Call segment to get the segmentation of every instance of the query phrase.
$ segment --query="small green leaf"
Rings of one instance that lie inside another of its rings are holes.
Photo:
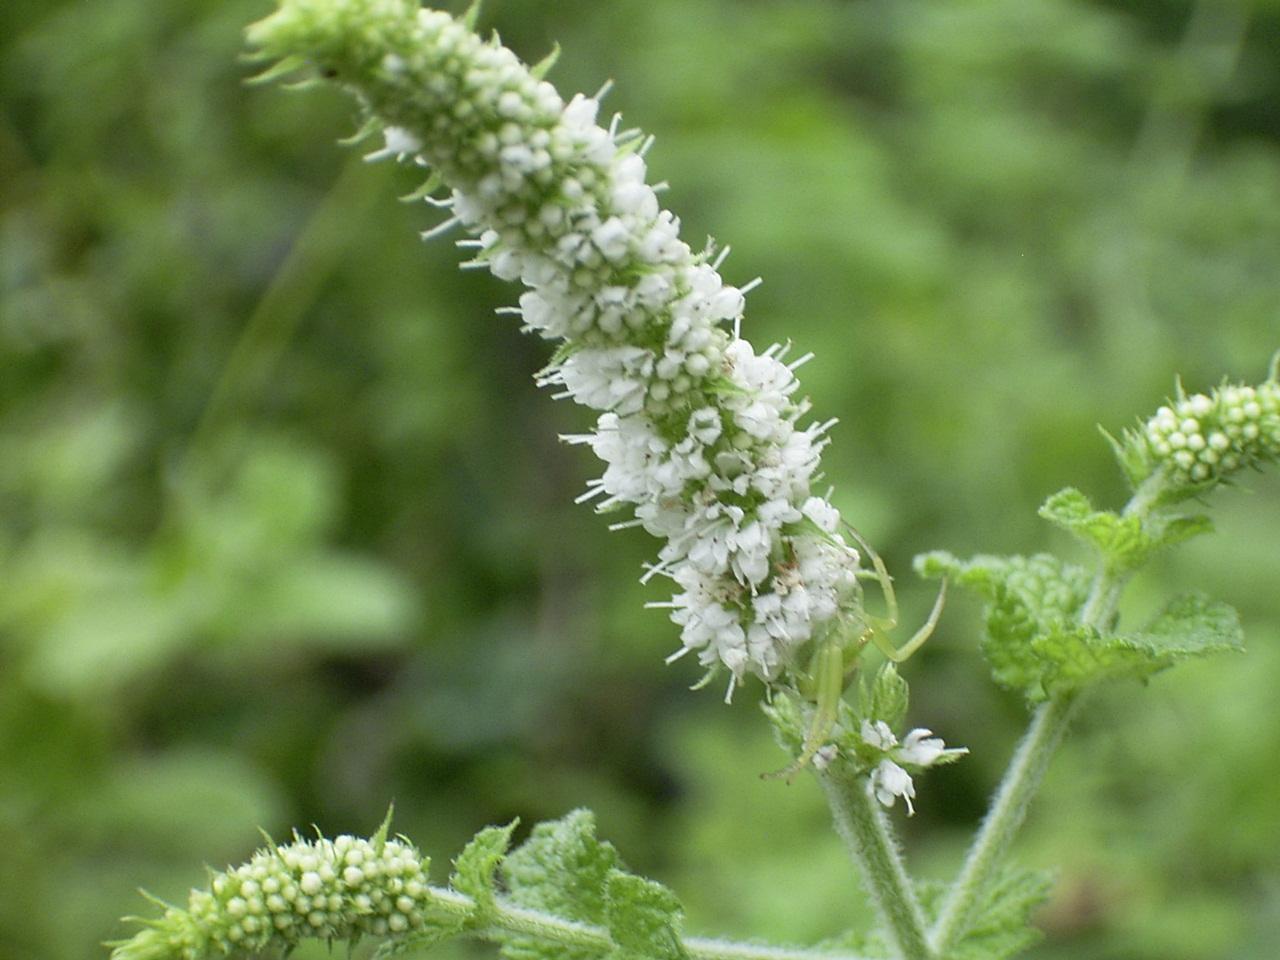
[[[1023,692],[1029,700],[1038,701],[1049,695],[1044,682],[1059,661],[1075,657],[1081,637],[1075,621],[1088,592],[1091,577],[1083,568],[1063,563],[1049,554],[1005,557],[981,555],[964,562],[943,551],[916,557],[916,568],[924,577],[948,577],[957,584],[974,590],[987,600],[982,650],[999,684]]]
[[[557,347],[545,366],[535,374],[535,377],[541,377],[551,373],[554,369],[562,364],[570,357],[587,347],[578,340],[566,340]]]
[[[1207,517],[1157,514],[1145,521],[1138,515],[1123,516],[1111,511],[1096,511],[1086,495],[1073,488],[1067,488],[1051,496],[1040,509],[1040,516],[1052,522],[1098,550],[1112,576],[1123,574],[1142,566],[1155,551],[1210,531],[1213,527]]]
[[[870,686],[869,695],[866,701],[867,707],[867,719],[873,721],[882,720],[892,729],[899,729],[904,722],[909,703],[909,688],[905,679],[900,676],[895,665],[891,662],[886,662],[880,669]]]
[[[749,394],[749,390],[725,376],[709,377],[702,385],[709,392],[722,396],[744,396]]]
[[[1085,494],[1073,488],[1067,488],[1051,496],[1040,509],[1039,514],[1098,550],[1110,571],[1117,572],[1132,569],[1145,560],[1154,545],[1144,531],[1141,519],[1138,515],[1123,517],[1111,511],[1097,511]]]
[[[1107,441],[1131,489],[1135,490],[1151,475],[1153,468],[1149,455],[1148,447],[1140,435],[1131,430],[1125,430],[1119,439],[1099,425],[1099,430]]]
[[[1196,594],[1176,599],[1144,629],[1136,632],[1105,635],[1077,628],[1074,634],[1055,634],[1037,638],[1032,647],[1047,664],[1041,681],[1049,693],[1073,689],[1102,680],[1128,677],[1144,679],[1183,660],[1225,651],[1243,650],[1243,635],[1236,612],[1229,605],[1210,601]]]
[[[678,900],[670,890],[658,883],[616,869],[610,872],[606,880],[607,924],[617,949],[610,955],[618,960],[629,958],[636,960],[680,960],[686,956],[678,931],[682,911]]]
[[[1200,500],[1222,481],[1216,477],[1200,482],[1180,481],[1176,483],[1167,484],[1153,503],[1154,507],[1165,508],[1194,499]]]
[[[416,202],[434,194],[443,184],[443,179],[437,170],[433,172],[413,191],[398,198],[403,202]]]
[[[1213,532],[1214,527],[1212,519],[1206,515],[1170,515],[1161,512],[1149,521],[1153,534],[1161,547],[1173,546],[1199,536]]]
[[[359,128],[352,134],[337,141],[341,146],[355,146],[382,130],[383,124],[381,120],[375,116],[371,115],[364,120]]]
[[[500,867],[509,902],[517,906],[541,910],[584,923],[603,925],[607,922],[605,883],[611,871],[623,867],[614,846],[596,839],[594,815],[588,810],[575,810],[560,820],[538,824],[524,843],[509,854]],[[500,952],[509,960],[598,960],[603,951],[589,948],[570,948],[527,937],[513,935],[505,938]]]
[[[1146,657],[1115,637],[1104,637],[1096,631],[1078,626],[1056,626],[1032,640],[1032,650],[1042,662],[1040,685],[1047,694],[1065,693],[1105,678],[1127,675],[1142,675],[1149,665]]]
[[[1031,913],[1047,899],[1052,886],[1052,877],[1044,872],[1011,868],[1004,872],[981,899],[969,928],[959,944],[947,955],[955,960],[1008,960],[1041,939],[1042,935],[1030,922]]]
[[[474,899],[477,907],[473,923],[484,923],[493,910],[495,897],[495,872],[505,856],[509,847],[511,835],[517,825],[518,820],[503,827],[488,827],[480,831],[466,846],[454,862],[454,872],[450,882],[454,889]]]
[[[1177,602],[1146,629],[1132,634],[1109,634],[1079,624],[1078,615],[1089,589],[1090,577],[1083,569],[1062,563],[1052,556],[1014,557],[979,556],[965,562],[939,552],[917,558],[917,568],[926,576],[949,576],[958,584],[972,588],[986,598],[986,633],[981,646],[999,684],[1021,691],[1033,702],[1055,694],[1066,693],[1103,680],[1124,677],[1145,678],[1180,659],[1224,649],[1239,649],[1239,625],[1231,609],[1193,597]],[[1051,513],[1091,524],[1090,512],[1075,491],[1064,491]],[[1199,518],[1185,518],[1173,527],[1173,535],[1191,535],[1204,528]],[[1097,529],[1116,531],[1109,521],[1101,520]],[[1118,535],[1113,544],[1130,542]]]
[[[1237,612],[1227,604],[1210,600],[1198,593],[1177,598],[1144,629],[1125,638],[1128,643],[1147,652],[1154,658],[1171,663],[1191,657],[1221,652],[1239,652],[1244,650],[1243,632]]]
[[[779,746],[790,755],[795,756],[803,749],[807,723],[797,698],[780,692],[772,697],[770,702],[762,703],[761,707],[770,721],[774,731],[774,737]]]

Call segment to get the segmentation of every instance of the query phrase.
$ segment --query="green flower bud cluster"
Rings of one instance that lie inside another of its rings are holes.
[[[421,929],[426,923],[424,909],[430,897],[426,872],[428,861],[413,847],[399,840],[370,840],[344,835],[332,840],[303,841],[259,850],[247,863],[212,876],[208,888],[191,890],[186,909],[170,906],[162,917],[130,939],[116,944],[111,960],[200,960],[237,953],[255,955],[273,948],[289,949],[305,938],[352,942],[363,936],[385,937]]]
[[[1170,405],[1161,407],[1144,425],[1142,435],[1153,464],[1165,469],[1178,485],[1197,485],[1222,480],[1243,467],[1275,459],[1280,453],[1280,383],[1273,377],[1259,386],[1225,385],[1206,394],[1202,393],[1182,397]]]

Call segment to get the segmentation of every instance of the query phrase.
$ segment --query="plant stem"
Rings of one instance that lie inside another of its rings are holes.
[[[501,940],[512,934],[519,934],[570,947],[609,951],[616,946],[606,927],[570,920],[537,910],[514,906],[498,898],[488,925],[473,931],[472,935],[488,940]],[[690,960],[868,960],[850,953],[726,941],[712,938],[686,937],[680,940]],[[432,887],[430,891],[433,906],[443,913],[465,920],[473,915],[476,906],[473,899],[448,888]]]
[[[937,920],[929,934],[929,945],[936,956],[945,959],[948,950],[967,932],[975,907],[1008,850],[1043,779],[1053,755],[1065,733],[1080,696],[1072,692],[1055,696],[1038,707],[992,800],[986,817],[966,856],[961,871],[943,903]],[[1115,573],[1101,566],[1080,612],[1081,625],[1104,630],[1113,619],[1129,573]],[[1156,472],[1137,489],[1124,509],[1124,515],[1144,518],[1153,511],[1167,482],[1163,473]]]
[[[968,853],[960,874],[951,888],[929,937],[931,946],[937,957],[943,957],[967,930],[975,906],[986,888],[993,870],[1003,859],[1025,817],[1029,804],[1040,786],[1054,752],[1066,730],[1076,702],[1074,696],[1058,696],[1038,706],[993,799],[989,811]]]
[[[836,827],[852,858],[859,867],[872,900],[885,922],[902,960],[928,960],[932,955],[926,939],[924,916],[884,812],[868,791],[866,777],[853,772],[838,762],[816,774],[826,794]]]

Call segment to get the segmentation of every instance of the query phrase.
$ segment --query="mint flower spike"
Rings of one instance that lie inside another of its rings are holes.
[[[632,515],[613,527],[640,526],[666,543],[643,579],[666,576],[677,588],[666,607],[682,634],[674,659],[693,652],[710,675],[725,669],[730,677],[726,699],[749,674],[771,683],[785,675],[807,642],[862,623],[858,551],[841,536],[841,517],[827,497],[813,493],[831,421],[801,425],[810,405],[799,397],[795,371],[809,356],[788,360],[785,346],[758,351],[739,335],[745,295],[752,288],[727,285],[718,272],[728,250],[695,252],[679,237],[679,220],[659,204],[656,188],[647,184],[644,155],[652,142],[637,132],[597,124],[598,97],[575,96],[568,102],[495,40],[485,43],[463,22],[405,0],[283,0],[279,11],[250,28],[249,39],[264,55],[310,65],[355,92],[387,143],[371,157],[411,161],[434,170],[427,187],[444,186],[448,195],[429,199],[449,215],[431,235],[457,228],[470,235],[458,244],[475,252],[471,264],[528,287],[514,312],[528,329],[561,345],[539,382],[599,413],[594,432],[564,439],[588,445],[608,466],[582,497],[603,512],[626,508]]]
[[[290,948],[306,937],[335,941],[355,941],[364,936],[385,937],[423,929],[429,922],[425,911],[431,897],[426,875],[427,861],[408,843],[393,839],[365,839],[344,835],[334,839],[302,840],[257,851],[248,863],[211,876],[208,888],[191,891],[186,909],[170,905],[159,920],[146,921],[147,927],[132,938],[114,945],[111,960],[190,960],[227,955],[257,955],[273,948]]]
[[[1138,446],[1153,470],[1164,470],[1176,489],[1204,487],[1227,479],[1242,468],[1272,461],[1280,456],[1280,380],[1276,377],[1279,354],[1272,362],[1269,379],[1259,385],[1225,384],[1209,392],[1186,395],[1179,389],[1178,398],[1157,411],[1129,441]]]

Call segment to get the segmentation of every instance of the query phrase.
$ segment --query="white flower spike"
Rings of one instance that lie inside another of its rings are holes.
[[[758,351],[739,335],[746,290],[724,282],[714,248],[695,253],[679,236],[679,222],[646,182],[645,138],[597,122],[598,98],[575,96],[567,102],[497,41],[486,42],[446,13],[418,8],[415,0],[349,0],[341,5],[297,0],[253,27],[251,40],[266,51],[309,48],[321,68],[355,91],[382,126],[387,145],[373,155],[426,165],[449,195],[435,204],[449,207],[441,232],[456,223],[471,234],[476,264],[527,286],[517,309],[525,328],[562,345],[539,381],[599,414],[593,434],[569,439],[589,445],[607,466],[583,496],[603,511],[626,507],[639,527],[666,541],[645,579],[662,575],[677,587],[666,608],[681,630],[679,654],[694,653],[702,666],[730,673],[730,690],[750,674],[770,682],[795,663],[799,649],[860,608],[858,552],[842,538],[838,510],[812,489],[831,422],[803,425],[808,409],[793,371],[805,358],[787,364],[785,346]]]

